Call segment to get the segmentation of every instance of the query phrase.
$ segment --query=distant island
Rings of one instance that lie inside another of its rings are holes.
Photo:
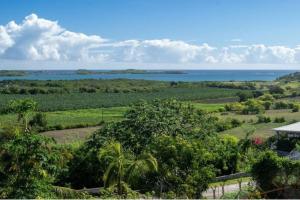
[[[165,71],[157,70],[140,70],[134,69],[116,70],[102,71],[88,70],[84,69],[80,69],[76,71],[76,73],[81,75],[98,74],[185,74],[185,72],[184,71],[172,70]]]
[[[300,72],[293,72],[295,73],[288,74],[280,77],[275,80],[279,81],[299,81],[300,79]]]
[[[28,73],[26,71],[16,70],[0,70],[0,77],[9,76],[9,77],[14,76],[24,76]]]

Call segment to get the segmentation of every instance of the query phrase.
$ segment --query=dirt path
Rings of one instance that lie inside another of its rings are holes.
[[[41,133],[42,134],[53,138],[59,143],[69,143],[77,141],[83,140],[88,136],[100,128],[100,126],[97,126],[93,127],[79,128],[71,129],[57,130],[53,131],[49,131]]]

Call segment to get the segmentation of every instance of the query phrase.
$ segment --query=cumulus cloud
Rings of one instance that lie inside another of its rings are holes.
[[[1,58],[9,59],[40,60],[72,60],[74,59],[79,60],[86,57],[88,53],[88,50],[100,44],[105,40],[100,37],[92,35],[91,37],[84,34],[72,32],[60,27],[56,21],[52,21],[40,18],[36,14],[31,14],[25,18],[21,24],[17,24],[13,21],[9,22],[6,26],[0,26],[0,54]]]
[[[31,14],[18,24],[12,21],[0,27],[0,59],[10,60],[31,61],[64,61],[104,63],[124,63],[128,64],[133,63],[154,64],[239,64],[300,64],[300,45],[293,48],[284,46],[268,46],[263,44],[243,45],[241,39],[232,39],[231,42],[239,42],[238,45],[232,45],[221,47],[214,47],[207,44],[191,44],[184,41],[167,39],[137,40],[113,41],[105,39],[97,35],[87,35],[83,33],[78,33],[67,30],[59,25],[57,21],[53,21],[41,18],[35,14]]]

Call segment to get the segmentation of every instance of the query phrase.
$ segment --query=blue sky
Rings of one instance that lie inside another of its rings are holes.
[[[296,0],[181,0],[47,0],[22,0],[1,0],[0,5],[0,25],[2,25],[2,40],[0,28],[0,58],[11,65],[15,63],[26,66],[26,63],[58,63],[62,66],[68,62],[74,64],[99,67],[110,66],[191,66],[195,68],[208,65],[228,66],[241,65],[298,65],[300,61],[300,28],[299,24],[300,14],[300,1]],[[67,31],[75,33],[71,36],[67,34],[61,39],[57,39],[62,31]],[[7,28],[9,22],[14,21],[19,28]],[[84,34],[85,38],[75,36],[75,34]],[[57,27],[51,28],[54,22],[57,21]],[[70,48],[69,53],[63,52],[65,48]],[[26,20],[31,14],[35,16]],[[30,24],[30,29],[26,24]]]

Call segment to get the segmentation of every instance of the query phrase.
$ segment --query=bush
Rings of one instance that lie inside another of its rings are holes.
[[[46,128],[47,126],[47,122],[46,115],[43,113],[39,112],[38,114],[37,112],[29,122],[29,124],[31,127],[42,128]]]
[[[257,123],[270,123],[271,122],[271,118],[267,116],[262,115],[258,115],[257,118],[258,118]]]
[[[231,120],[231,124],[233,128],[241,126],[243,122],[242,122],[239,120],[234,118],[234,119]]]
[[[56,130],[63,130],[64,129],[63,125],[59,124],[57,125],[55,125],[54,128]]]
[[[274,107],[274,109],[288,109],[289,108],[289,104],[287,102],[281,101],[277,101],[279,102],[275,102]]]
[[[274,119],[274,123],[282,123],[286,121],[284,117],[277,117]]]
[[[284,92],[285,90],[281,87],[277,85],[271,85],[269,88],[270,93],[273,94],[284,94]]]
[[[292,112],[299,112],[299,108],[300,106],[298,104],[294,104],[292,110]]]
[[[270,101],[265,101],[264,100],[263,105],[265,109],[266,110],[270,110],[271,106],[272,106],[272,102]]]
[[[245,107],[242,111],[243,114],[257,114],[264,113],[265,111],[264,106],[263,106],[261,101],[253,99],[251,99],[246,102],[245,103]]]
[[[227,121],[219,121],[216,126],[217,130],[217,132],[220,132],[231,129],[232,127],[232,125],[230,121],[226,120]]]

